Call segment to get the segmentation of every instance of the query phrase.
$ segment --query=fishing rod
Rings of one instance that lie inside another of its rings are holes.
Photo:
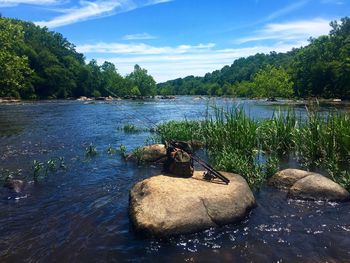
[[[225,176],[218,171],[209,164],[197,156],[192,152],[188,150],[188,147],[181,146],[178,142],[177,144],[174,140],[170,140],[166,142],[172,146],[172,147],[180,149],[187,153],[193,161],[194,161],[200,165],[206,170],[203,176],[205,180],[211,181],[217,178],[226,184],[230,184],[230,180]],[[153,123],[154,122],[135,109],[134,112],[135,112],[140,116],[142,117],[144,121],[141,120],[137,117],[136,118],[135,114],[125,113],[125,115],[133,118],[140,121],[142,123],[151,130],[153,130],[161,137],[163,136],[162,135],[159,130],[157,125]],[[114,96],[116,95],[111,92],[111,91],[106,88],[104,88]],[[146,119],[147,122],[145,122]]]

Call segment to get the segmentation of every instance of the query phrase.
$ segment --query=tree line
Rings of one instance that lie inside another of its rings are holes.
[[[133,72],[124,77],[118,73],[115,64],[106,61],[100,66],[95,59],[86,63],[83,54],[77,52],[74,45],[59,33],[50,31],[46,27],[42,28],[30,22],[0,17],[0,97],[8,96],[29,99],[60,98],[87,96],[95,97],[112,95],[117,96],[153,96],[157,94],[166,95],[203,95],[251,97],[316,97],[350,99],[350,19],[346,16],[339,21],[330,22],[331,30],[328,35],[310,39],[309,45],[283,53],[259,54],[235,60],[231,66],[227,66],[201,77],[190,76],[168,81],[157,85],[152,76],[148,74],[146,70],[135,64]]]
[[[203,77],[190,76],[168,81],[157,85],[158,93],[166,95],[190,94],[193,95],[212,95],[219,96],[224,95],[244,97],[316,97],[350,99],[350,21],[349,17],[343,17],[340,22],[334,21],[330,22],[331,30],[328,35],[309,39],[309,44],[305,47],[294,49],[286,53],[280,53],[272,52],[269,54],[258,54],[244,58],[236,59],[231,66],[226,66],[221,69],[207,74]]]
[[[118,96],[152,96],[156,95],[156,83],[146,70],[137,65],[134,66],[134,71],[124,77],[119,74],[114,64],[106,61],[100,67],[95,59],[86,64],[84,56],[75,50],[75,46],[71,43],[59,33],[49,31],[46,27],[42,28],[31,23],[19,20],[0,17],[0,97],[8,96],[12,97],[28,99],[46,99],[63,98],[85,96],[92,96],[96,97],[113,95]]]

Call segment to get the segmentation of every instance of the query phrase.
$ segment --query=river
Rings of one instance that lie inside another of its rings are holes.
[[[0,262],[321,262],[350,261],[350,203],[334,203],[287,200],[284,193],[265,186],[254,192],[258,205],[242,223],[209,229],[195,234],[183,235],[166,239],[154,239],[138,237],[133,231],[128,216],[128,191],[138,181],[161,172],[161,166],[138,165],[124,160],[119,154],[109,155],[106,151],[109,145],[116,148],[122,143],[129,151],[145,143],[151,134],[147,131],[136,133],[126,133],[120,128],[127,123],[142,127],[147,123],[157,123],[173,119],[194,119],[203,118],[207,107],[207,100],[190,97],[180,97],[175,100],[121,101],[85,103],[76,101],[53,101],[29,102],[10,105],[0,105],[0,172],[18,171],[20,178],[31,178],[33,172],[31,168],[33,160],[45,162],[53,158],[63,157],[67,168],[51,172],[37,184],[31,183],[19,194],[0,186]],[[269,118],[277,108],[277,104],[262,101],[246,100],[217,99],[215,104],[226,106],[241,105],[252,118]],[[94,157],[86,157],[85,148],[91,143],[96,146],[98,154]],[[298,105],[294,108],[301,114],[305,113],[304,105]]]

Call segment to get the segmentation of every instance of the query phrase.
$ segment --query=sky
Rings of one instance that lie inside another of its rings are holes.
[[[115,64],[120,74],[125,75],[131,72],[135,64],[147,69],[157,82],[161,82],[190,75],[199,76],[232,64],[235,59],[260,53],[285,52],[293,48],[308,45],[308,38],[328,34],[330,29],[329,22],[350,15],[350,0],[215,0],[67,0],[0,0],[0,12],[2,16],[31,21],[40,26],[45,26],[52,30],[60,33],[76,46],[77,51],[84,54],[87,62],[95,58],[99,64],[109,61]]]

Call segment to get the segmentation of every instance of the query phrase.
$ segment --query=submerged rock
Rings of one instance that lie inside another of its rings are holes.
[[[287,169],[280,171],[270,178],[269,185],[273,186],[280,189],[284,189],[288,190],[288,196],[292,198],[300,199],[313,200],[344,201],[350,199],[350,195],[348,191],[341,186],[330,179],[320,174],[315,173],[301,170],[297,169]]]
[[[130,217],[136,231],[145,234],[159,236],[165,236],[196,232],[214,226],[218,226],[239,221],[246,216],[250,209],[255,206],[255,200],[253,194],[244,178],[238,175],[229,173],[222,173],[230,179],[230,183],[227,185],[220,183],[209,182],[202,179],[203,172],[196,171],[192,178],[180,178],[169,175],[163,175],[155,176],[137,183],[130,191]]]
[[[311,174],[297,181],[289,190],[289,196],[295,198],[301,199],[316,200],[339,201],[345,201],[349,199],[349,192],[342,187],[338,184],[331,180],[319,174]]]
[[[23,180],[16,179],[12,179],[10,180],[9,180],[4,183],[4,187],[8,188],[9,189],[13,190],[17,193],[20,193],[24,188],[26,184]]]

